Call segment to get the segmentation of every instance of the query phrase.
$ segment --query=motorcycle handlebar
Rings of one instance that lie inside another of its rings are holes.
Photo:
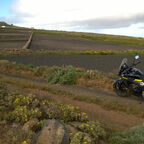
[[[140,61],[136,63],[135,62],[129,67],[132,67],[137,65],[142,62],[140,62]]]

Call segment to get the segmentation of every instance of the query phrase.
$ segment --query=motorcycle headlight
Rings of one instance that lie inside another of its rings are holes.
[[[140,86],[144,86],[144,82],[140,82]]]

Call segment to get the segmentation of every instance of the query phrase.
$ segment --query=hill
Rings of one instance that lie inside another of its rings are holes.
[[[1,21],[0,22],[0,26],[11,26],[5,22]]]

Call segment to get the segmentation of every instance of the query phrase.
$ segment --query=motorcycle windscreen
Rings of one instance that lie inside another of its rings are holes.
[[[124,58],[121,63],[119,68],[119,72],[120,71],[123,65],[126,64],[127,66],[127,60],[128,62],[127,58]]]

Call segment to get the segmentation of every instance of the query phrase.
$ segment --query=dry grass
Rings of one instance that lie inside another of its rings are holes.
[[[77,85],[80,85],[90,87],[95,87],[107,89],[111,91],[113,91],[113,82],[115,82],[111,79],[107,77],[105,77],[101,79],[94,79],[96,80],[81,78],[77,79]]]

